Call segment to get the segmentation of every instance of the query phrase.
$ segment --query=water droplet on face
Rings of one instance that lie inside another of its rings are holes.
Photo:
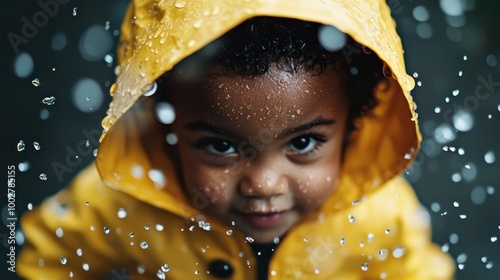
[[[46,97],[42,99],[42,103],[46,105],[54,105],[56,100],[57,99],[53,96],[49,96],[51,97]]]
[[[348,219],[350,223],[354,223],[356,219],[355,218],[354,216],[350,215],[348,215]]]
[[[47,179],[47,175],[45,173],[41,173],[39,176],[39,179],[43,181],[46,181]]]
[[[127,213],[125,209],[124,208],[120,208],[117,213],[117,216],[120,218],[125,218],[127,215]]]
[[[363,271],[367,271],[368,269],[368,263],[363,263],[365,264],[362,264],[361,268]]]
[[[82,252],[83,253],[81,248],[78,248],[76,251],[77,256],[82,256]]]
[[[143,249],[147,249],[148,247],[148,243],[145,241],[143,241],[140,243],[140,247]]]
[[[65,265],[67,262],[67,258],[63,256],[60,258],[61,264]]]
[[[253,243],[254,241],[254,239],[250,236],[248,236],[245,238],[248,243]]]
[[[37,142],[33,142],[33,147],[34,145],[35,150],[37,150],[37,151],[41,149],[41,147],[39,143]]]
[[[21,152],[22,151],[25,149],[25,144],[23,140],[20,140],[17,144],[17,151]]]
[[[40,86],[41,83],[40,82],[38,78],[36,78],[32,80],[32,82],[33,86],[37,87]]]

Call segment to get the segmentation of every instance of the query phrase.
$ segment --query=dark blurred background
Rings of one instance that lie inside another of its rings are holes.
[[[413,93],[418,106],[419,120],[423,137],[422,149],[415,163],[405,174],[414,186],[422,202],[429,210],[433,226],[433,240],[454,256],[457,263],[457,279],[500,279],[500,216],[500,158],[500,140],[500,44],[499,1],[449,0],[433,1],[403,0],[388,0],[404,44],[407,72],[415,77],[418,84]],[[16,213],[18,217],[66,185],[77,172],[93,160],[92,150],[98,147],[89,135],[96,135],[110,99],[108,92],[114,78],[115,54],[120,26],[128,1],[124,0],[94,1],[73,0],[35,1],[20,0],[3,2],[1,13],[0,83],[2,87],[2,134],[0,145],[2,153],[3,178],[7,179],[7,166],[14,165],[16,169]],[[0,265],[0,279],[18,279],[15,275],[7,270],[8,228],[3,225],[0,229]],[[3,224],[7,224],[7,185],[4,184],[1,205]],[[38,3],[57,2],[57,7],[44,8]],[[23,244],[23,233],[17,232],[18,243]]]

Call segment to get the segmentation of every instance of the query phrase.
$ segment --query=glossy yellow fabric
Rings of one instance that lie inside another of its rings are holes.
[[[171,267],[165,274],[168,279],[217,279],[207,273],[208,265],[215,259],[228,261],[234,269],[233,279],[256,279],[254,256],[243,235],[232,227],[233,234],[227,235],[228,227],[208,218],[211,229],[203,228],[203,201],[187,201],[172,167],[170,156],[161,153],[164,137],[155,126],[150,102],[141,96],[161,74],[171,69],[175,64],[247,19],[257,16],[287,17],[333,25],[376,53],[392,71],[394,79],[377,94],[381,104],[374,110],[374,117],[363,119],[360,130],[352,135],[347,149],[339,187],[321,208],[293,228],[281,242],[270,264],[269,279],[452,279],[453,261],[430,242],[430,230],[427,216],[407,182],[398,175],[415,157],[420,141],[414,104],[409,93],[415,84],[405,71],[402,46],[385,1],[285,0],[226,0],[172,1],[135,0],[129,7],[122,29],[121,41],[118,52],[120,73],[112,89],[113,101],[103,122],[104,131],[95,166],[90,166],[77,177],[69,188],[48,199],[38,208],[24,217],[22,223],[28,241],[17,266],[22,276],[32,279],[67,279],[71,272],[75,279],[98,279],[106,275],[136,274],[137,279],[157,279],[156,273],[164,263]],[[164,186],[152,181],[148,175],[150,170],[162,171],[166,182]],[[120,208],[126,211],[126,217],[117,217]],[[65,232],[60,238],[55,234],[59,227]],[[140,245],[143,240],[149,245],[144,250]],[[59,259],[67,257],[67,263],[63,265]],[[89,265],[88,271],[83,270],[83,262]],[[78,248],[82,249],[82,256],[75,254]]]

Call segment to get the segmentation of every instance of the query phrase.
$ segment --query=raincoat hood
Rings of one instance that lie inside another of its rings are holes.
[[[385,1],[293,0],[134,0],[129,7],[123,24],[119,49],[119,75],[111,91],[113,99],[103,124],[104,129],[95,165],[89,166],[66,188],[26,215],[21,223],[27,239],[18,263],[20,275],[29,279],[63,279],[69,276],[78,279],[100,279],[109,274],[122,279],[123,272],[131,272],[134,279],[308,279],[341,280],[377,279],[434,280],[453,279],[453,261],[437,246],[431,243],[429,219],[409,184],[398,174],[410,164],[417,151],[420,139],[416,119],[415,106],[409,94],[415,83],[405,72],[402,46]],[[155,80],[182,60],[246,20],[259,16],[282,17],[333,25],[376,53],[392,71],[393,77],[377,96],[380,100],[371,117],[361,118],[360,128],[351,134],[346,148],[340,181],[331,195],[321,207],[298,222],[280,240],[270,260],[263,259],[249,243],[248,237],[236,228],[203,215],[197,204],[204,201],[189,201],[182,188],[174,166],[174,156],[165,154],[165,140],[150,104],[153,98],[141,97],[154,90]]]
[[[389,89],[384,89],[384,94],[378,94],[379,104],[375,109],[373,118],[362,118],[359,131],[352,133],[346,152],[340,185],[325,205],[339,209],[375,189],[399,173],[410,164],[417,152],[420,140],[415,109],[410,92],[414,85],[413,79],[406,74],[402,46],[388,7],[384,1],[266,0],[228,0],[206,1],[166,0],[161,1],[147,0],[135,0],[129,7],[122,27],[121,40],[118,52],[119,63],[117,80],[111,89],[113,100],[102,124],[104,129],[96,163],[101,176],[107,184],[176,214],[192,216],[198,212],[186,202],[173,169],[170,157],[158,153],[152,158],[146,155],[146,146],[162,149],[160,141],[164,142],[164,136],[154,133],[155,129],[146,125],[153,115],[134,109],[141,97],[155,86],[154,81],[182,60],[248,19],[259,16],[292,18],[334,26],[362,45],[374,51],[392,72]],[[161,179],[168,182],[163,191],[158,191],[158,183],[147,176],[133,176],[133,169],[146,171],[159,169],[164,173]]]

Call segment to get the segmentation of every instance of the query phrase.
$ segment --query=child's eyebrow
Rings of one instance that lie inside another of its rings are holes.
[[[320,117],[309,122],[290,129],[284,131],[279,134],[277,138],[283,138],[292,134],[294,134],[298,132],[308,130],[314,127],[318,126],[327,125],[331,125],[335,124],[336,121],[332,119],[327,119]]]
[[[205,121],[198,121],[186,124],[185,127],[190,130],[197,131],[207,131],[216,134],[223,135],[229,137],[236,138],[241,137],[240,134],[230,130],[225,129],[212,125]],[[336,121],[332,119],[327,119],[320,117],[307,123],[299,125],[299,126],[291,128],[282,132],[278,134],[277,138],[283,138],[292,134],[302,131],[308,130],[312,128],[317,126],[328,125],[333,125]]]

